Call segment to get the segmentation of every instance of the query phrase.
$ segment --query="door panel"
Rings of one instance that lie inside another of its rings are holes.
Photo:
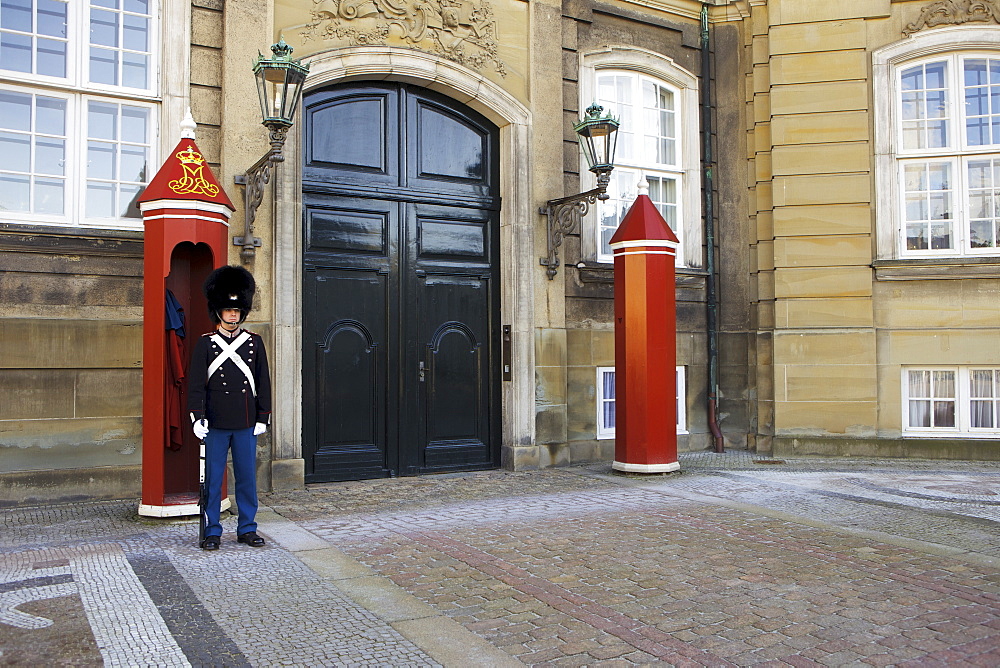
[[[496,154],[497,131],[481,117],[433,94],[400,85],[363,85],[328,89],[307,97],[303,193],[305,251],[304,258],[303,451],[308,482],[496,467],[499,463],[499,375],[497,371],[499,292],[496,258],[499,241]],[[380,131],[380,143],[405,141],[407,148],[386,145],[376,152],[369,137],[345,149],[312,137],[345,118],[347,109],[353,126]],[[362,186],[358,175],[368,169],[375,176]],[[399,128],[386,128],[385,118],[400,118]],[[374,169],[376,154],[388,160]]]
[[[436,99],[411,95],[407,99],[405,114],[408,132],[403,136],[410,158],[404,168],[409,189],[436,193],[438,198],[455,195],[481,198],[484,205],[498,208],[498,184],[499,178],[496,128],[467,109],[461,113]]]
[[[304,387],[304,439],[311,444],[312,470],[307,472],[307,482],[348,479],[356,477],[381,477],[388,474],[387,447],[388,414],[392,409],[392,398],[386,394],[389,367],[388,352],[391,333],[386,316],[386,306],[389,299],[388,277],[384,272],[338,268],[314,268],[306,281],[312,288],[307,294],[305,326],[321,335],[303,353],[304,375],[314,380]]]
[[[367,89],[346,95],[336,92],[321,92],[307,95],[302,109],[306,127],[303,181],[336,179],[338,183],[360,183],[369,185],[373,183],[394,184],[399,182],[399,156],[398,91],[394,89]]]
[[[487,280],[479,277],[429,274],[418,279],[419,295],[415,302],[418,309],[418,339],[421,344],[426,383],[417,396],[420,402],[418,420],[423,470],[463,467],[487,459],[490,430],[489,412],[490,342],[487,318],[483,312],[487,308],[490,287]]]

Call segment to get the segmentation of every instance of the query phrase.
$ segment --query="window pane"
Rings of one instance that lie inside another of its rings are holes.
[[[149,14],[149,0],[124,0],[124,8],[126,11],[145,14]]]
[[[908,163],[904,165],[904,180],[905,190],[909,192],[918,191],[922,191],[927,189],[927,173],[926,166],[921,163]]]
[[[932,371],[932,383],[933,397],[955,399],[955,371]]]
[[[970,422],[972,428],[994,428],[993,402],[989,401],[972,401],[970,407]]]
[[[90,50],[90,81],[93,83],[98,83],[114,85],[118,85],[118,52],[111,50],[92,47]]]
[[[67,3],[61,0],[38,0],[37,8],[37,34],[65,39],[67,35]]]
[[[28,212],[30,208],[30,193],[29,178],[25,176],[7,174],[0,171],[0,210],[14,212]]]
[[[996,241],[993,235],[993,225],[988,221],[971,221],[969,225],[970,231],[970,236],[969,243],[972,248],[986,248],[995,247]]]
[[[64,215],[64,196],[65,184],[63,180],[59,179],[52,179],[38,178],[35,182],[35,212],[46,214]]]
[[[928,428],[931,426],[930,411],[931,402],[927,400],[909,401],[909,426],[912,428]]]
[[[88,182],[86,194],[86,216],[89,218],[109,218],[115,216],[115,185],[106,183],[96,183]]]
[[[38,38],[37,43],[37,73],[43,75],[63,78],[67,76],[67,42]]]
[[[116,145],[112,143],[88,141],[87,158],[87,177],[100,179],[113,180],[117,178],[116,169],[117,156]]]
[[[933,426],[938,427],[955,427],[955,402],[944,402],[934,401],[933,406],[934,411],[933,418]]]
[[[930,397],[930,372],[922,370],[918,371],[908,371],[908,393],[910,397],[917,398],[925,398]]]
[[[903,93],[902,100],[902,118],[905,120],[916,120],[922,117],[921,112],[923,108],[923,97],[922,93],[916,92]]]
[[[147,126],[149,114],[149,110],[145,108],[135,107],[123,106],[122,110],[121,127],[121,140],[134,143],[146,143],[147,139]]]
[[[946,79],[947,64],[946,61],[938,61],[940,62],[930,63],[925,65],[926,89],[942,89],[947,86]]]
[[[3,131],[0,135],[0,155],[4,155],[3,168],[7,170],[21,172],[30,172],[30,135]]]
[[[7,91],[0,91],[0,128],[12,130],[29,131],[31,127],[31,95]]]
[[[935,250],[947,250],[952,248],[952,232],[950,224],[933,223],[931,227],[931,247]]]
[[[88,138],[114,140],[118,139],[118,128],[117,124],[118,110],[118,105],[90,101],[88,108]]]
[[[973,370],[970,374],[970,395],[975,398],[993,398],[993,374],[992,370]]]
[[[901,74],[901,90],[906,91],[920,90],[924,88],[923,81],[923,68],[919,66],[903,70]]]
[[[664,178],[647,175],[646,179],[649,186],[649,197],[670,227],[676,232],[677,228],[677,180],[673,178]]]
[[[929,189],[933,191],[946,190],[950,190],[950,181],[951,165],[948,163],[927,163],[926,166],[928,178],[927,182]]]
[[[934,148],[941,148],[948,145],[947,134],[947,125],[945,121],[933,121],[926,124],[927,134],[927,146]]]
[[[118,47],[119,29],[118,23],[119,15],[117,12],[104,11],[99,9],[92,9],[91,13],[90,32],[90,44],[95,45],[111,47]]]
[[[143,190],[145,185],[122,185],[119,190],[119,217],[140,218],[142,217],[136,201]]]
[[[32,71],[32,40],[30,36],[8,33],[0,33],[0,67],[5,70],[28,73]]]
[[[66,99],[54,98],[39,96],[36,99],[35,122],[36,132],[46,134],[66,136]]]
[[[36,142],[35,153],[35,167],[34,172],[38,174],[57,175],[62,176],[65,172],[65,140],[45,137],[39,137]]]
[[[950,198],[947,192],[943,193],[932,193],[930,196],[930,208],[931,218],[935,220],[942,220],[950,218]]]
[[[966,113],[970,115],[979,115],[989,113],[989,91],[985,87],[966,90]]]
[[[123,37],[123,45],[125,49],[144,52],[148,50],[148,27],[149,21],[147,18],[130,15],[125,15],[123,23],[124,32]]]
[[[126,181],[140,182],[144,179],[147,160],[145,147],[141,147],[124,145],[121,150],[121,180]]]
[[[924,250],[928,249],[928,231],[926,225],[920,224],[907,224],[906,229],[906,236],[907,250]]]
[[[32,32],[32,4],[31,0],[0,0],[0,29],[13,30],[25,32]]]
[[[148,69],[148,56],[143,54],[124,53],[122,65],[123,86],[134,88],[148,88],[148,80],[147,75]]]

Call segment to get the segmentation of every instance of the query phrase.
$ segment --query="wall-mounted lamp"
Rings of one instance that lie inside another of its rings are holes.
[[[257,210],[263,197],[264,186],[269,182],[272,164],[284,161],[282,150],[288,129],[293,125],[293,120],[308,70],[308,66],[291,60],[292,48],[282,40],[271,46],[273,58],[266,58],[260,53],[253,69],[256,79],[263,125],[268,128],[271,147],[269,151],[243,174],[235,177],[235,184],[244,185],[245,219],[244,236],[232,238],[234,245],[243,246],[240,253],[243,263],[250,264],[255,256],[255,248],[261,246],[261,240],[253,236],[253,227]]]
[[[609,199],[606,193],[613,165],[619,121],[613,118],[610,113],[602,117],[603,107],[593,103],[586,111],[585,117],[574,125],[574,129],[581,139],[580,144],[591,171],[597,175],[597,187],[582,193],[548,201],[539,211],[548,219],[547,234],[548,256],[540,259],[540,264],[546,267],[546,272],[550,281],[555,277],[559,264],[558,250],[565,236],[576,230],[582,217],[596,201]]]

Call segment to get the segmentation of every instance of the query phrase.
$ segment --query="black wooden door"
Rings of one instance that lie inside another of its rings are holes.
[[[304,230],[303,285],[303,444],[307,483],[495,467],[499,465],[498,284],[498,131],[485,118],[445,97],[402,84],[356,84],[315,91],[304,99],[303,188]]]

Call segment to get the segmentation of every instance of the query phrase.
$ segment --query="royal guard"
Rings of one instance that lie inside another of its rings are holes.
[[[255,290],[255,281],[248,271],[238,266],[224,266],[213,271],[206,280],[203,287],[212,320],[217,329],[200,337],[192,354],[189,371],[188,405],[195,434],[205,442],[205,479],[207,490],[206,512],[207,522],[201,547],[206,550],[218,550],[222,531],[220,520],[221,486],[229,449],[232,455],[238,516],[237,541],[255,547],[264,546],[264,539],[257,534],[256,439],[269,425],[271,408],[271,385],[266,354],[261,336],[240,327],[251,309]]]

